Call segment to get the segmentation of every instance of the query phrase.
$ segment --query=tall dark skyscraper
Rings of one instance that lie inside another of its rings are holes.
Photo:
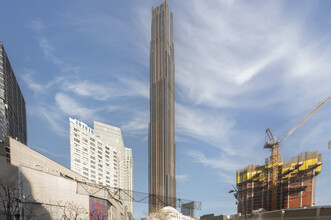
[[[150,45],[150,112],[149,135],[149,191],[150,195],[149,204],[149,212],[155,212],[166,206],[176,206],[176,147],[174,141],[174,91],[175,87],[174,66],[173,22],[173,16],[166,1],[152,10],[151,44]]]
[[[0,138],[2,143],[4,143],[7,136],[9,136],[27,145],[27,137],[26,116],[26,112],[25,101],[20,89],[13,71],[6,53],[2,43],[0,41]],[[1,149],[0,152],[4,150],[7,156],[9,150],[7,146],[6,149]]]

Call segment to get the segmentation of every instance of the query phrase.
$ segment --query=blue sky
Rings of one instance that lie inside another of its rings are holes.
[[[196,212],[199,216],[206,213],[225,214],[234,213],[236,209],[234,197],[227,193],[235,182],[235,171],[249,164],[262,164],[270,152],[263,149],[265,128],[270,127],[276,136],[282,137],[320,102],[331,94],[331,61],[331,6],[329,1],[268,1],[168,0],[174,15],[176,98],[177,196],[202,202],[203,210]],[[140,1],[51,1],[1,1],[0,38],[4,45],[26,101],[29,145],[69,168],[69,116],[83,121],[92,127],[95,119],[121,128],[126,146],[132,148],[134,156],[134,189],[141,192],[148,192],[148,159],[149,85],[149,48],[152,5],[157,6],[161,1],[144,0]],[[280,150],[286,160],[302,152],[319,150],[323,155],[322,172],[317,179],[316,205],[330,204],[331,192],[328,187],[331,180],[331,151],[326,146],[331,137],[331,103],[328,103],[282,143]],[[135,204],[135,217],[143,217],[147,212],[147,204]]]

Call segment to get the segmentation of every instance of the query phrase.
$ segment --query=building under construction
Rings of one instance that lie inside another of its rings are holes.
[[[317,151],[310,153],[308,152],[299,154],[298,156],[294,156],[290,161],[283,162],[282,154],[278,158],[278,175],[276,187],[276,193],[277,197],[275,200],[277,209],[295,208],[311,206],[315,205],[315,199],[316,177],[321,171],[322,155]],[[251,213],[255,210],[263,209],[267,211],[271,210],[275,210],[272,206],[271,198],[272,196],[272,163],[270,162],[270,158],[267,158],[265,165],[261,166],[250,165],[242,169],[237,171],[237,207],[238,213]]]

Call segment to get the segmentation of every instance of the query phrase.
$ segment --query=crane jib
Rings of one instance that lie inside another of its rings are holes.
[[[270,157],[272,174],[271,177],[271,198],[270,211],[278,209],[277,208],[277,192],[278,182],[277,184],[278,176],[278,168],[279,148],[279,144],[290,135],[299,127],[318,110],[331,99],[331,96],[330,96],[322,102],[311,112],[304,118],[294,127],[282,138],[278,141],[277,142],[277,138],[273,136],[269,128],[266,129],[266,139],[267,139],[265,144],[264,147],[265,148],[271,149],[271,155]],[[331,145],[331,140],[328,144],[329,144],[329,150]]]

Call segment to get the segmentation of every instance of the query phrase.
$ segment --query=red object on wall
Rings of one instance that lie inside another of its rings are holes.
[[[105,200],[97,199],[99,198],[90,197],[89,200],[89,204],[90,220],[104,220],[108,219],[108,206],[106,201]]]

